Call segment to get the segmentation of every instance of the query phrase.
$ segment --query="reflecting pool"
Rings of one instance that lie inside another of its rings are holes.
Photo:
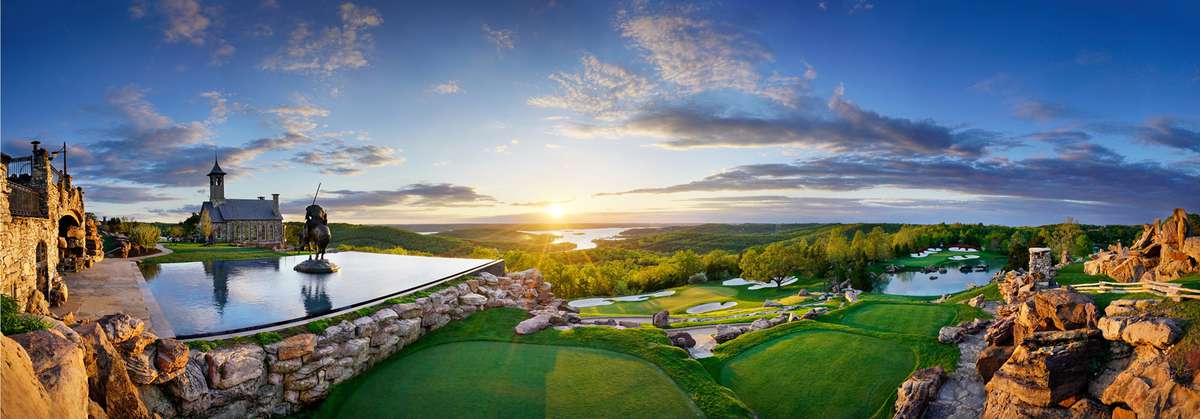
[[[421,288],[482,270],[495,262],[490,260],[408,256],[353,252],[329,253],[326,258],[341,266],[340,272],[325,274],[311,274],[296,272],[292,268],[308,256],[289,256],[280,258],[156,264],[144,264],[141,269],[150,290],[178,337],[185,338],[212,335],[318,316],[382,299],[413,292]]]

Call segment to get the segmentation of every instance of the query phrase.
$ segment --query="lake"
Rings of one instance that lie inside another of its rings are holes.
[[[977,286],[983,286],[988,284],[994,274],[993,270],[964,273],[958,270],[958,265],[947,267],[947,273],[932,272],[928,274],[918,271],[904,271],[893,274],[883,274],[884,282],[880,284],[880,291],[887,294],[914,296],[939,296],[966,290],[971,282]],[[935,275],[938,279],[929,279]]]
[[[196,337],[259,327],[324,315],[394,296],[408,294],[422,288],[482,270],[494,262],[490,260],[408,256],[354,252],[328,253],[327,258],[341,266],[340,272],[325,274],[296,273],[292,268],[308,257],[303,255],[263,259],[150,264],[144,264],[141,269],[147,285],[178,337]]]
[[[597,247],[595,240],[605,239],[609,240],[622,239],[618,236],[623,232],[635,228],[645,228],[643,227],[618,227],[614,228],[596,228],[574,229],[546,230],[537,230],[521,231],[522,233],[539,234],[549,234],[557,236],[553,243],[572,243],[576,245],[575,250],[591,249]]]

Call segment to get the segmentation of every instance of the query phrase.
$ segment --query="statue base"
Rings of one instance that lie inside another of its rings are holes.
[[[306,260],[293,267],[295,271],[306,273],[331,273],[339,271],[340,267],[331,261],[320,259],[312,259]]]

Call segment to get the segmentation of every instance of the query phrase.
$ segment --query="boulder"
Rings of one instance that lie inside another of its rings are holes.
[[[1178,383],[1172,373],[1172,368],[1164,352],[1147,347],[1137,347],[1134,354],[1123,357],[1116,357],[1108,362],[1091,384],[1089,392],[1102,403],[1119,406],[1130,411],[1121,414],[1131,413],[1139,418],[1175,418],[1196,417],[1196,412],[1200,412],[1200,386],[1195,383]],[[1115,410],[1113,418],[1118,417]]]
[[[58,406],[52,404],[49,396],[34,372],[31,359],[23,347],[15,341],[8,337],[0,335],[0,357],[3,361],[0,365],[0,388],[3,392],[3,401],[0,405],[0,417],[9,418],[41,418],[62,417]]]
[[[313,352],[317,342],[317,338],[315,334],[306,333],[289,337],[277,343],[276,355],[279,360],[286,360],[303,357]],[[385,309],[379,311],[392,313],[392,317],[396,316],[394,311]]]
[[[1038,407],[1049,407],[1078,396],[1086,389],[1092,363],[1102,346],[1099,331],[1092,329],[1081,329],[1068,331],[1035,332],[1015,348],[1008,360],[992,377],[986,386],[989,401],[985,408],[984,417],[991,417],[986,410],[993,409],[992,399],[1007,399]],[[1000,396],[1004,393],[1011,397]]]
[[[844,296],[848,303],[854,303],[858,301],[858,296],[863,292],[852,288],[847,288],[844,292]]]
[[[460,304],[471,305],[478,306],[483,305],[487,302],[487,298],[479,294],[473,293],[469,293],[459,297]]]
[[[945,376],[943,369],[938,366],[914,371],[900,386],[898,390],[898,397],[895,404],[894,419],[918,419],[922,417],[930,400],[936,397]]]
[[[154,360],[154,365],[158,372],[158,377],[155,383],[162,383],[173,379],[183,373],[183,371],[188,361],[189,349],[184,343],[174,339],[160,339],[155,343],[156,353]]]
[[[652,322],[655,327],[664,329],[670,327],[670,318],[668,310],[661,310],[653,315]]]
[[[981,294],[968,300],[966,304],[972,307],[980,308],[985,304],[985,296]]]
[[[1108,316],[1100,319],[1098,326],[1106,340],[1120,340],[1132,345],[1149,345],[1160,349],[1164,349],[1176,343],[1183,335],[1183,327],[1174,319],[1159,317],[1142,317]]]
[[[526,335],[538,332],[551,325],[551,316],[548,314],[540,314],[522,321],[515,326],[514,330],[517,335]]]
[[[774,326],[768,318],[760,318],[753,321],[750,326],[750,330],[764,330]]]
[[[107,415],[117,418],[150,418],[149,414],[134,383],[128,373],[122,357],[114,346],[109,342],[105,333],[98,323],[90,322],[76,326],[75,330],[81,338],[86,352],[89,374],[89,397],[105,409]]]
[[[101,317],[98,322],[104,330],[110,342],[114,345],[118,345],[134,337],[141,335],[145,328],[145,323],[141,320],[122,313]]]
[[[58,412],[57,418],[86,418],[88,409],[88,378],[84,360],[84,352],[80,346],[56,332],[49,330],[39,330],[12,336],[11,339],[23,347],[31,364],[33,375],[36,376],[50,403],[52,413]],[[22,355],[16,354],[17,358],[24,359]],[[6,395],[5,400],[10,400]]]
[[[991,321],[979,318],[962,322],[957,326],[962,329],[964,334],[968,334],[973,335],[987,328],[991,323]]]
[[[990,325],[986,330],[984,337],[985,342],[989,345],[1005,345],[1009,346],[1013,345],[1013,328],[1015,316],[1000,317]]]
[[[979,354],[976,363],[976,370],[982,379],[984,383],[990,381],[996,371],[1000,369],[1008,360],[1011,356],[1015,348],[1012,345],[1006,346],[991,345],[983,349]]]
[[[945,326],[940,329],[938,333],[938,341],[945,344],[952,344],[961,341],[964,335],[963,328],[955,326]]]
[[[669,334],[668,336],[673,346],[679,347],[685,349],[691,348],[695,346],[696,342],[694,338],[690,334],[685,332],[677,333]]]
[[[1119,299],[1111,302],[1104,310],[1106,316],[1119,316],[1136,314],[1158,303],[1158,300],[1152,299]]]
[[[1095,306],[1090,297],[1065,288],[1059,288],[1037,292],[1019,307],[1013,327],[1014,342],[1020,343],[1034,332],[1043,331],[1064,331],[1094,327],[1097,319]]]
[[[205,354],[208,381],[213,389],[227,389],[262,376],[264,371],[264,362],[265,354],[261,346],[251,344],[243,344],[215,349]]]
[[[782,305],[780,302],[772,300],[764,300],[763,304],[761,305],[764,307],[781,307]]]
[[[719,344],[736,338],[747,331],[747,328],[739,326],[729,325],[718,325],[716,333],[714,336],[714,340]]]

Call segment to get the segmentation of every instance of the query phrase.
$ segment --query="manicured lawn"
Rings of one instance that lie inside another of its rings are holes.
[[[888,415],[897,387],[916,367],[918,357],[912,347],[904,341],[872,336],[848,329],[839,330],[814,322],[802,322],[810,325],[794,332],[774,337],[767,337],[761,342],[739,351],[737,347],[728,345],[718,350],[718,356],[733,354],[724,358],[716,370],[719,382],[729,387],[762,418],[862,418]]]
[[[328,398],[312,414],[316,417],[649,417],[750,417],[749,409],[726,388],[718,385],[699,362],[688,357],[686,352],[670,345],[664,332],[653,329],[616,329],[596,327],[562,331],[551,329],[527,336],[514,335],[511,328],[529,315],[517,309],[495,309],[483,311],[431,333],[376,366],[372,371],[335,386]]]
[[[174,253],[145,259],[143,263],[164,263],[189,262],[215,260],[248,259],[268,258],[298,254],[302,254],[305,252],[276,252],[268,249],[251,247],[238,247],[225,244],[216,244],[209,246],[193,243],[172,243],[163,245]]]
[[[936,304],[897,304],[866,301],[847,308],[837,322],[850,326],[879,331],[911,334],[925,336],[936,337],[939,329],[944,326],[954,323],[958,310],[952,305]]]
[[[610,305],[581,308],[581,313],[586,316],[611,315],[651,315],[666,308],[673,314],[684,314],[688,308],[705,303],[735,301],[739,304],[731,309],[743,309],[761,307],[764,300],[769,299],[777,301],[795,295],[801,288],[820,289],[824,283],[801,280],[808,283],[799,283],[780,288],[768,288],[750,291],[748,285],[734,287],[724,286],[717,282],[672,288],[677,292],[673,295],[636,302],[617,302]],[[794,301],[787,301],[783,303],[791,303]]]
[[[576,417],[646,417],[696,417],[702,414],[660,369],[645,361],[628,355],[596,349],[497,342],[458,342],[428,348],[385,364],[368,373],[333,415],[345,417],[486,417],[509,418]]]
[[[907,268],[919,268],[927,266],[936,266],[956,262],[978,264],[981,260],[996,268],[1002,268],[1007,259],[1004,255],[997,253],[988,251],[972,252],[959,252],[943,251],[921,258],[915,258],[906,256],[892,259],[876,265],[882,270],[882,266],[891,264]],[[959,255],[978,255],[981,259],[974,259],[966,261],[953,261],[949,260],[950,257]]]

